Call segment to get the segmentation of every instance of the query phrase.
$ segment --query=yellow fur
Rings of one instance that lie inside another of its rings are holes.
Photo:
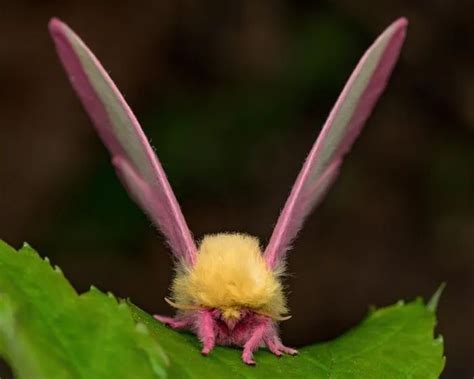
[[[268,315],[276,319],[280,318],[287,311],[282,286],[279,279],[280,271],[273,271],[268,269],[261,252],[258,239],[249,235],[239,234],[218,234],[205,236],[200,245],[195,265],[191,267],[179,266],[172,287],[173,298],[177,308],[196,307],[217,308],[221,310],[226,318],[239,318],[240,309],[245,308]]]

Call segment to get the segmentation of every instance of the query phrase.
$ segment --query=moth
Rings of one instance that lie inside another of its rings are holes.
[[[260,347],[266,346],[276,356],[298,354],[295,349],[285,346],[279,336],[278,323],[289,318],[281,277],[285,270],[285,256],[308,214],[320,203],[338,175],[342,160],[355,140],[385,87],[399,55],[406,34],[407,20],[402,17],[390,25],[366,51],[348,80],[304,163],[278,219],[268,244],[262,250],[258,238],[238,233],[223,233],[206,235],[197,246],[188,227],[160,162],[130,108],[113,82],[98,60],[83,42],[67,25],[55,18],[50,21],[49,28],[61,61],[74,88],[111,155],[113,165],[132,198],[141,206],[165,237],[175,258],[176,274],[171,287],[171,299],[164,299],[177,310],[175,317],[156,315],[156,319],[174,329],[186,329],[195,333],[202,343],[202,354],[207,356],[216,345],[230,345],[242,347],[242,361],[250,365],[255,364],[252,353]]]

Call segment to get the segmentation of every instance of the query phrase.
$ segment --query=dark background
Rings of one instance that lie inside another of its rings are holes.
[[[171,260],[161,238],[138,208],[130,201],[115,176],[107,154],[68,83],[46,30],[49,17],[60,16],[84,39],[107,68],[137,114],[160,157],[192,230],[198,239],[208,232],[243,231],[267,240],[296,175],[348,75],[367,47],[386,26],[401,15],[411,20],[406,45],[387,90],[345,164],[340,178],[322,206],[309,218],[289,258],[289,302],[294,317],[282,326],[286,344],[298,346],[335,337],[360,321],[370,305],[385,306],[402,298],[429,297],[443,280],[448,284],[440,304],[438,332],[446,339],[447,366],[443,378],[468,378],[474,376],[474,219],[473,215],[474,151],[474,30],[472,1],[408,1],[341,0],[321,2],[272,0],[206,1],[162,1],[36,2],[1,0],[0,13],[0,238],[17,247],[25,240],[57,264],[80,292],[92,284],[133,301],[150,312],[172,313],[163,300],[172,276]]]

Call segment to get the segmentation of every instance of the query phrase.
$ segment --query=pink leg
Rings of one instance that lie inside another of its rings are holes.
[[[154,315],[154,318],[159,321],[165,325],[170,327],[173,329],[182,329],[188,327],[190,324],[190,320],[185,318],[176,318],[164,316],[156,315]]]
[[[201,353],[204,355],[208,355],[210,351],[214,348],[215,344],[215,322],[210,311],[206,310],[199,311],[198,317],[197,334],[203,345]]]
[[[275,355],[278,357],[280,357],[284,354],[278,349],[278,347],[274,339],[275,338],[265,338],[265,343],[270,351]]]
[[[272,331],[265,336],[265,342],[269,350],[274,354],[279,357],[280,357],[284,354],[294,355],[298,354],[298,351],[294,349],[284,346],[281,341],[275,330],[273,329]]]
[[[268,328],[272,326],[269,323],[267,319],[261,319],[259,323],[256,326],[251,336],[245,344],[243,349],[242,358],[243,362],[249,365],[254,365],[257,363],[253,359],[253,352],[261,345],[264,340],[264,336],[268,333]]]
[[[284,353],[289,355],[293,355],[293,356],[298,354],[298,350],[288,347],[284,346],[281,342],[279,342],[278,347],[279,350]]]

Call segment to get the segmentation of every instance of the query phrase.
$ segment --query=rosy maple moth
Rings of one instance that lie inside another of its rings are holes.
[[[207,235],[196,245],[158,158],[149,143],[133,113],[109,76],[97,59],[76,34],[66,25],[57,19],[52,19],[49,26],[57,51],[74,88],[96,127],[100,137],[111,153],[113,164],[121,180],[135,201],[142,207],[166,238],[175,258],[176,274],[171,287],[171,299],[164,299],[178,311],[175,317],[155,316],[157,320],[175,329],[188,329],[194,332],[202,343],[202,354],[208,355],[216,344],[243,347],[242,360],[248,364],[255,364],[252,352],[264,345],[275,355],[297,354],[297,350],[284,346],[279,336],[278,323],[289,317],[281,277],[285,269],[285,256],[308,214],[321,200],[338,175],[343,156],[347,153],[363,126],[385,86],[396,62],[405,37],[407,21],[402,17],[389,26],[370,47],[359,62],[344,88],[303,165],[266,247],[262,250],[258,239],[249,235],[234,233]]]

